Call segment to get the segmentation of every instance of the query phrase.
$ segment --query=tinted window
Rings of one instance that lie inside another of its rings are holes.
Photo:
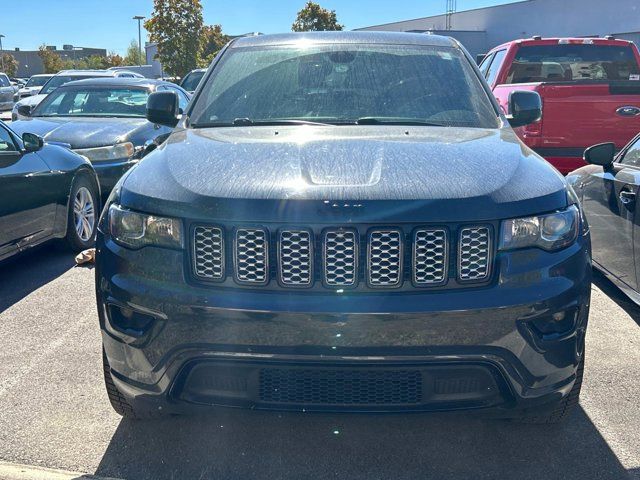
[[[9,132],[0,126],[0,154],[6,152],[13,152],[17,151],[17,149]]]
[[[206,72],[200,71],[196,71],[188,74],[181,83],[181,87],[188,91],[192,92],[195,91],[199,83],[203,77]]]
[[[57,75],[50,78],[48,82],[46,82],[43,88],[40,93],[43,94],[48,94],[50,93],[59,87],[71,81],[81,80],[94,77],[89,76],[79,76]]]
[[[121,87],[108,88],[100,87],[69,87],[58,89],[48,96],[34,111],[34,116],[96,116],[119,117],[146,117],[146,104],[149,93],[146,89]]]
[[[627,151],[621,161],[622,164],[631,165],[631,166],[640,167],[640,138],[638,138]]]
[[[6,87],[10,86],[10,82],[7,76],[3,74],[4,75],[0,75],[0,87]]]
[[[50,77],[46,77],[34,76],[29,79],[30,80],[26,83],[25,87],[34,87],[43,86],[47,81]]]
[[[551,81],[555,82],[589,80],[630,80],[630,76],[639,74],[640,72],[631,46],[615,46],[584,44],[568,44],[564,45],[550,45],[524,46],[519,49],[513,62],[506,83],[521,83]]]
[[[506,54],[506,50],[499,50],[495,55],[491,64],[488,68],[486,77],[489,85],[493,85],[494,82],[502,65],[504,58]]]
[[[353,123],[358,119],[369,117],[390,122],[396,119],[452,126],[495,128],[497,124],[496,112],[467,59],[457,48],[402,45],[348,45],[337,44],[316,46],[278,46],[230,49],[223,56],[208,80],[191,112],[192,126],[229,125],[236,119],[249,119],[256,121],[295,119],[333,123]]]

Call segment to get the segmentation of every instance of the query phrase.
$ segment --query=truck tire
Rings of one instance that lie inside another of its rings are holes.
[[[137,417],[133,408],[126,400],[114,384],[111,374],[111,370],[106,354],[103,349],[102,355],[104,380],[107,393],[109,400],[114,410],[121,416],[129,418],[137,418]]]

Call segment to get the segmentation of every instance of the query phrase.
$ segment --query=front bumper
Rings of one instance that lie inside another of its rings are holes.
[[[505,416],[553,405],[570,392],[583,353],[589,306],[591,273],[588,235],[567,249],[551,254],[536,249],[501,253],[497,256],[495,281],[490,286],[432,292],[338,293],[280,292],[195,286],[186,282],[182,252],[151,248],[134,251],[124,249],[99,234],[96,270],[97,299],[104,347],[117,387],[137,409],[183,411],[210,405],[235,406],[266,409],[386,411],[483,409]],[[553,314],[575,315],[569,329],[556,334],[543,335],[538,326],[553,322]]]

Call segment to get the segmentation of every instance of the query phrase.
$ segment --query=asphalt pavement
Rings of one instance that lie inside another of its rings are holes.
[[[52,247],[46,247],[0,265],[0,479],[3,465],[22,464],[128,479],[258,479],[385,479],[448,478],[589,479],[640,479],[640,311],[602,276],[595,281],[587,345],[587,360],[581,404],[567,423],[555,426],[537,426],[454,415],[351,415],[283,414],[240,411],[217,411],[206,417],[172,417],[160,420],[139,422],[122,419],[110,409],[101,378],[101,345],[94,302],[93,269],[74,267],[72,255]]]

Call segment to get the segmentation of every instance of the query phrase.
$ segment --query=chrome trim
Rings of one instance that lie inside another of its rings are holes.
[[[460,283],[470,283],[486,281],[491,275],[493,259],[493,238],[491,226],[485,225],[468,225],[460,228],[457,240],[458,251],[457,266],[457,278]],[[486,268],[484,273],[482,276],[478,276],[471,278],[464,278],[461,276],[462,248],[462,240],[464,232],[472,230],[482,230],[486,231],[487,240],[486,249]]]
[[[367,285],[371,288],[394,288],[402,285],[404,277],[404,244],[406,240],[401,230],[396,228],[388,228],[384,229],[371,229],[367,234]],[[398,238],[398,246],[399,250],[397,270],[397,281],[393,283],[374,283],[372,276],[372,238],[374,234],[383,234],[381,235],[397,234]]]
[[[443,227],[417,227],[412,234],[412,262],[411,266],[412,272],[412,282],[415,287],[432,287],[445,285],[448,281],[451,238],[448,229]],[[416,239],[419,233],[434,233],[437,232],[442,232],[444,236],[443,244],[444,248],[443,257],[442,276],[441,280],[431,282],[419,281],[417,278],[418,256]]]
[[[233,251],[233,257],[234,267],[233,278],[238,284],[245,285],[267,285],[270,279],[269,252],[269,243],[270,239],[269,232],[266,228],[258,227],[236,227],[234,232]],[[262,233],[264,240],[264,261],[263,274],[260,280],[248,280],[240,278],[239,274],[238,259],[238,237],[241,232],[258,232]]]
[[[292,288],[304,288],[313,285],[315,272],[314,265],[315,261],[314,240],[314,235],[312,231],[304,228],[283,228],[278,233],[278,242],[277,249],[278,253],[277,257],[278,269],[278,281],[282,286]],[[308,256],[308,281],[304,283],[294,283],[285,281],[283,269],[283,254],[282,250],[283,236],[284,233],[301,234],[306,234],[308,239],[308,247],[309,251]]]
[[[192,228],[191,242],[192,260],[192,265],[193,273],[199,280],[212,281],[219,281],[225,279],[226,267],[226,250],[225,233],[223,228],[215,225],[194,225]],[[198,258],[198,251],[196,242],[196,238],[198,229],[213,231],[218,231],[220,236],[220,252],[221,261],[220,266],[221,274],[218,276],[207,276],[199,274],[197,262]]]
[[[322,257],[323,267],[323,285],[330,287],[342,287],[351,288],[357,286],[359,278],[359,236],[358,231],[354,229],[332,228],[325,230],[322,234],[323,258]],[[354,246],[353,253],[353,283],[340,283],[330,282],[328,278],[327,261],[327,237],[332,234],[352,234]]]

